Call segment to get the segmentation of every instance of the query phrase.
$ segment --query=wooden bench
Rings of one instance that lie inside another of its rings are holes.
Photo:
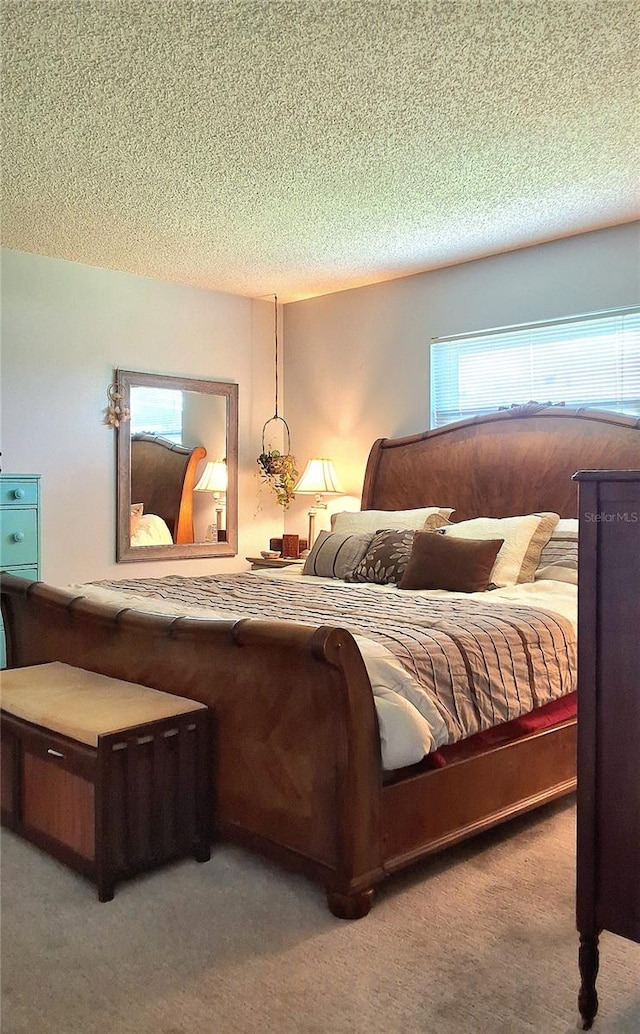
[[[211,811],[210,713],[204,704],[57,662],[0,672],[2,794],[1,823],[96,882],[100,901],[112,900],[117,880],[190,853],[200,862],[210,859]]]

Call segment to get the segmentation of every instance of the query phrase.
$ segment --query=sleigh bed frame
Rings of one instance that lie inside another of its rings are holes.
[[[575,785],[575,717],[437,768],[425,762],[388,775],[382,771],[378,727],[370,682],[359,649],[349,632],[336,627],[313,628],[289,622],[246,619],[233,622],[167,617],[99,604],[44,584],[3,576],[3,609],[10,667],[57,660],[201,701],[210,706],[214,721],[214,835],[264,854],[315,879],[325,887],[331,912],[343,918],[357,918],[369,912],[374,886],[399,868],[572,791]],[[640,420],[610,414],[531,405],[405,438],[378,440],[370,451],[361,508],[400,509],[436,504],[456,507],[455,520],[484,515],[501,517],[545,510],[575,518],[577,499],[572,474],[579,469],[640,467]]]
[[[131,436],[131,484],[121,486],[122,497],[144,504],[144,514],[155,514],[164,520],[175,544],[194,543],[193,505],[193,496],[198,465],[208,455],[204,447],[187,448],[156,435],[144,432],[139,432]],[[129,547],[129,529],[125,506],[123,526],[118,528],[119,538],[119,560]],[[124,436],[118,439],[119,447],[126,440]]]

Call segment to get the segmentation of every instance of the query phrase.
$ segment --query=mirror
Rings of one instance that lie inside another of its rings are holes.
[[[231,383],[117,370],[115,376],[121,398],[120,405],[129,409],[131,418],[117,427],[117,519],[116,558],[118,562],[165,559],[178,559],[237,555],[238,531],[237,463],[238,449],[238,385]]]

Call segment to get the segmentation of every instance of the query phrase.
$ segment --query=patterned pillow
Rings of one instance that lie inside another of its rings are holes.
[[[381,529],[373,536],[367,550],[352,575],[344,580],[354,582],[372,582],[378,584],[397,584],[403,576],[412,550],[415,531],[414,529]],[[436,512],[428,516],[421,530],[434,532],[448,527],[450,523],[446,517]]]
[[[327,531],[320,531],[311,551],[306,559],[302,573],[311,576],[346,579],[354,570],[364,555],[373,537],[373,533],[352,534],[348,533],[331,533]]]
[[[382,584],[397,584],[404,574],[413,546],[414,531],[409,529],[386,529],[375,533],[366,552],[350,577],[346,581]]]

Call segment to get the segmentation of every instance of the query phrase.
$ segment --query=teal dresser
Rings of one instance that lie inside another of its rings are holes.
[[[0,475],[0,570],[22,577],[36,580],[40,578],[40,476],[32,475],[8,475]],[[3,626],[0,617],[0,667],[4,668],[6,664],[5,638]]]

